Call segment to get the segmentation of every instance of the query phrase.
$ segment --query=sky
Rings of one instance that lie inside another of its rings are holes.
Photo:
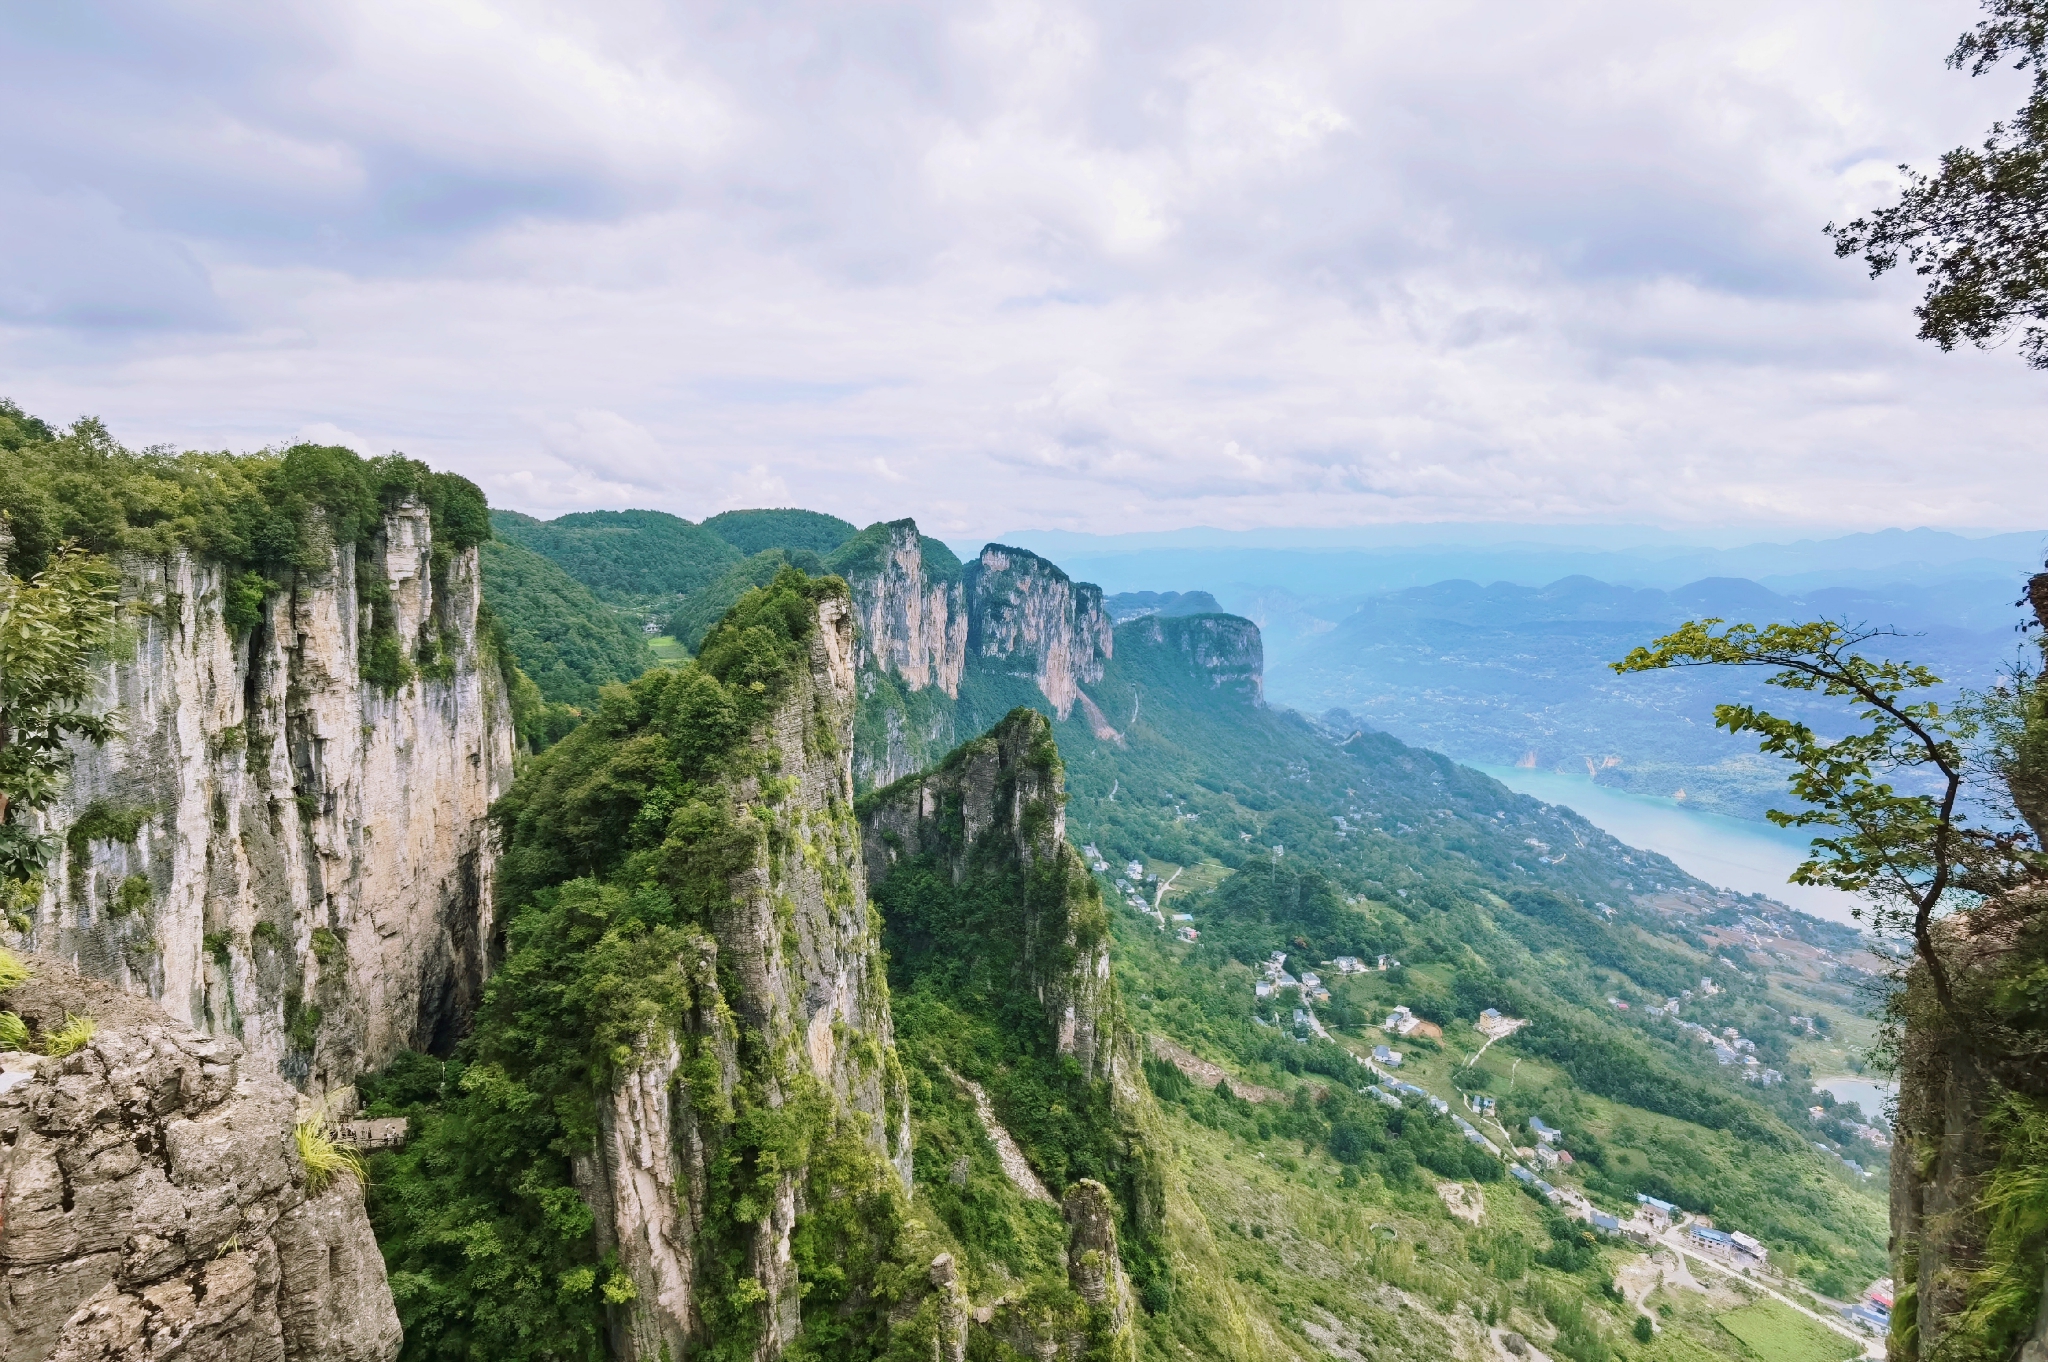
[[[252,449],[309,440],[404,452],[473,477],[496,504],[538,513],[642,505],[697,518],[732,506],[805,505],[863,523],[906,515],[950,539],[1031,527],[1087,533],[1462,521],[1800,533],[1920,525],[1988,531],[2048,527],[2037,432],[2047,383],[2009,349],[1945,355],[1913,338],[1914,285],[1835,259],[1822,226],[1891,201],[1901,161],[1925,166],[2021,103],[2025,77],[1950,73],[1941,60],[1978,11],[1953,0],[1550,0],[1546,3],[752,3],[154,3],[0,8],[0,392],[53,421],[98,414],[131,446]]]

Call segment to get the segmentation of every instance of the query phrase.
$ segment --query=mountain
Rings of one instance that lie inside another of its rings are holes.
[[[491,521],[495,536],[523,546],[552,561],[607,602],[631,608],[701,590],[746,555],[721,536],[704,527],[665,512],[641,510],[577,512],[545,522],[510,510],[493,511]]]
[[[1622,587],[1576,576],[1538,587],[1451,581],[1368,597],[1332,628],[1299,642],[1269,680],[1274,699],[1312,711],[1341,710],[1360,722],[1468,761],[1588,772],[1600,783],[1656,796],[1680,792],[1695,807],[1754,818],[1787,800],[1780,764],[1757,756],[1752,743],[1716,730],[1712,712],[1716,703],[1753,703],[1808,721],[1825,733],[1844,719],[1838,707],[1763,686],[1760,674],[1675,672],[1617,678],[1607,665],[1687,619],[1716,618],[1766,623],[1828,617],[1895,628],[1907,637],[1874,641],[1870,649],[1928,664],[1957,688],[1988,688],[2016,654],[2011,584],[1973,592],[1908,586],[1868,592],[1834,588],[1792,598],[1743,579],[1708,578],[1670,590]]]
[[[965,561],[902,520],[839,536],[830,518],[753,512],[713,529],[638,511],[512,525],[499,555],[475,489],[414,465],[309,448],[244,460],[94,454],[70,434],[9,491],[35,553],[98,486],[125,510],[99,540],[162,626],[106,673],[136,718],[113,745],[78,747],[53,870],[28,932],[63,934],[83,964],[247,1044],[247,1065],[407,1125],[404,1147],[374,1155],[369,1206],[409,1357],[493,1357],[1493,1357],[1509,1331],[1574,1362],[1657,1355],[1741,1357],[1735,1328],[1807,1326],[1790,1305],[1746,1301],[1703,1261],[1659,1286],[1661,1245],[1600,1233],[1647,1195],[1763,1241],[1794,1300],[1851,1294],[1883,1269],[1882,1137],[1808,1086],[1871,1035],[1864,992],[1879,967],[1853,933],[1697,883],[1671,864],[1390,734],[1271,705],[1261,628],[1196,598],[1133,614],[1035,552],[992,543]],[[523,645],[596,637],[589,602],[641,611],[666,552],[702,566],[677,609],[716,587],[732,597],[685,658],[599,687],[582,720],[510,773],[513,710],[531,682],[475,612],[489,561],[538,608]],[[199,937],[138,901],[128,911],[206,971],[195,994],[131,973],[96,941],[137,942],[118,907],[206,872]],[[1413,613],[1499,629],[1528,603],[1452,596]],[[1575,588],[1542,608],[1600,626],[1648,607]],[[216,683],[166,695],[194,649],[221,661]],[[50,1260],[80,1282],[90,1255],[67,1247]],[[53,1018],[41,1003],[25,1039],[46,1049]],[[587,581],[581,598],[534,559]]]
[[[1172,616],[1211,613],[1222,613],[1222,608],[1211,594],[1205,591],[1175,592],[1156,592],[1144,591],[1122,593],[1106,598],[1105,605],[1112,619],[1118,623],[1147,614],[1162,614]]]
[[[492,539],[479,546],[483,600],[502,632],[502,639],[548,703],[583,708],[592,705],[603,686],[632,680],[655,663],[641,633],[605,606],[588,589],[551,560],[510,539]]]

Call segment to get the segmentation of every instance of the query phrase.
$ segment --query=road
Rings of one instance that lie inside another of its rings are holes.
[[[1841,1318],[1821,1313],[1778,1291],[1756,1277],[1738,1270],[1689,1246],[1682,1226],[1690,1221],[1690,1217],[1668,1229],[1659,1242],[1681,1254],[1690,1263],[1704,1266],[1726,1277],[1743,1282],[1753,1289],[1758,1290],[1857,1344],[1866,1358],[1883,1358],[1885,1354],[1883,1340],[1874,1338],[1856,1329]]]
[[[1681,1254],[1687,1261],[1702,1265],[1728,1278],[1739,1280],[1779,1301],[1841,1336],[1856,1343],[1866,1358],[1882,1358],[1885,1354],[1883,1341],[1867,1335],[1840,1317],[1818,1312],[1770,1286],[1766,1282],[1702,1253],[1688,1244],[1684,1228],[1692,1219],[1688,1216],[1667,1230],[1659,1242]],[[1561,1198],[1567,1202],[1566,1213],[1576,1218],[1585,1219],[1592,1209],[1573,1189],[1560,1187]],[[1361,1056],[1353,1055],[1375,1076],[1387,1082],[1403,1081]],[[1496,1119],[1494,1124],[1500,1131],[1511,1154],[1513,1139]],[[1513,1160],[1504,1152],[1502,1160],[1512,1165]]]

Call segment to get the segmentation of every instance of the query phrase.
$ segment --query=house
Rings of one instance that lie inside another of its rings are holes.
[[[1400,967],[1400,962],[1389,955],[1382,954],[1377,957],[1376,968],[1378,972],[1384,972],[1392,968]]]
[[[1562,1131],[1545,1123],[1541,1118],[1533,1116],[1529,1120],[1528,1125],[1532,1134],[1545,1145],[1555,1145],[1562,1136]]]
[[[1317,987],[1311,991],[1310,996],[1313,1001],[1321,1003],[1328,1003],[1333,999],[1329,989],[1322,987]]]
[[[1126,871],[1128,878],[1134,881],[1142,881],[1145,874],[1143,863],[1137,861],[1132,861],[1127,864]]]
[[[1176,922],[1190,922],[1194,921],[1192,914],[1184,913],[1176,913],[1172,915],[1172,920]]]
[[[1730,1242],[1739,1253],[1761,1262],[1768,1259],[1768,1251],[1761,1242],[1742,1232],[1736,1231],[1729,1235]]]
[[[1176,934],[1179,940],[1190,943],[1195,942],[1199,939],[1199,933],[1193,926],[1183,925],[1177,929]]]
[[[1418,1035],[1439,1040],[1443,1034],[1440,1027],[1413,1014],[1406,1005],[1396,1007],[1383,1024],[1383,1029],[1400,1036]]]
[[[1432,1110],[1441,1115],[1448,1115],[1450,1110],[1448,1102],[1438,1097],[1424,1093],[1425,1099]]]
[[[1630,1010],[1630,1004],[1624,1000],[1610,996],[1607,1000],[1610,1006],[1621,1011],[1626,1011]]]
[[[1476,1114],[1491,1115],[1495,1113],[1497,1104],[1495,1098],[1478,1094],[1468,1094],[1465,1099],[1467,1108]]]
[[[1348,974],[1365,972],[1365,967],[1359,958],[1350,956],[1339,956],[1332,963],[1339,974]]]
[[[1304,970],[1300,976],[1300,984],[1304,989],[1314,990],[1321,986],[1320,976],[1311,971]]]
[[[1695,1242],[1695,1246],[1722,1253],[1730,1253],[1734,1251],[1734,1241],[1730,1234],[1707,1225],[1696,1223],[1688,1228],[1688,1234]]]
[[[1519,1164],[1513,1164],[1509,1170],[1510,1176],[1523,1183],[1533,1185],[1536,1180],[1534,1174],[1527,1168]]]
[[[1275,991],[1274,986],[1271,982],[1263,979],[1255,981],[1254,985],[1256,999],[1266,999],[1271,997]]]
[[[1660,1221],[1667,1225],[1678,1217],[1679,1209],[1676,1205],[1638,1192],[1636,1199],[1643,1212],[1652,1219]]]
[[[1617,1217],[1607,1213],[1596,1210],[1589,1215],[1589,1220],[1594,1228],[1604,1234],[1613,1235],[1619,1234],[1621,1229],[1621,1223]]]
[[[1373,1096],[1382,1103],[1396,1109],[1401,1108],[1402,1103],[1399,1097],[1381,1087],[1377,1084],[1369,1084],[1361,1091]]]
[[[1391,1050],[1387,1045],[1377,1045],[1373,1051],[1373,1060],[1389,1068],[1399,1068],[1403,1061],[1401,1052]]]

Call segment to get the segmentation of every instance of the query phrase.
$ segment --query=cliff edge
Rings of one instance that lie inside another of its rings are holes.
[[[69,1017],[91,1016],[97,1024],[89,1042],[60,1058],[21,1053],[0,1058],[0,1362],[134,1362],[171,1356],[309,1362],[392,1362],[401,1345],[399,1324],[357,1182],[341,1174],[315,1194],[295,1147],[293,1090],[229,1038],[202,1036],[153,1005],[47,957],[30,956],[33,977],[4,1000],[37,1034],[57,1031]]]

